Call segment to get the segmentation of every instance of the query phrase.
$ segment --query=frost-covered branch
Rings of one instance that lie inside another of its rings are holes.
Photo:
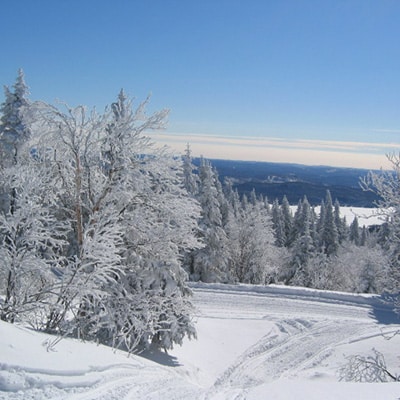
[[[393,381],[397,382],[400,381],[400,376],[391,372],[387,368],[383,354],[374,349],[372,349],[373,354],[368,356],[355,355],[347,358],[348,360],[347,364],[340,368],[339,375],[340,380],[351,382],[384,382]]]

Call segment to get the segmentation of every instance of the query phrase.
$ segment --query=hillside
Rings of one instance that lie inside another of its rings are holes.
[[[334,399],[393,400],[399,397],[399,385],[395,383],[348,383],[339,381],[338,368],[346,363],[346,356],[354,354],[370,354],[373,347],[385,355],[388,369],[399,372],[398,355],[400,336],[394,336],[400,328],[400,322],[389,306],[373,295],[358,295],[274,286],[265,287],[244,285],[234,286],[196,284],[193,289],[198,333],[198,341],[187,341],[168,355],[160,352],[128,357],[124,353],[90,343],[82,343],[76,340],[65,339],[52,346],[55,338],[20,327],[0,322],[0,346],[2,353],[0,368],[0,399],[67,399],[72,400],[119,399],[266,399],[283,400],[302,399],[307,400]]]
[[[214,160],[210,161],[217,170],[222,181],[226,178],[230,178],[234,186],[241,194],[250,193],[254,188],[256,193],[266,196],[272,201],[276,198],[281,199],[285,194],[291,204],[296,204],[305,194],[312,205],[318,205],[325,197],[327,188],[331,191],[332,198],[338,199],[341,205],[363,207],[374,207],[374,202],[378,199],[375,194],[363,191],[360,186],[360,178],[367,176],[368,170],[352,168],[341,168],[325,166],[310,166],[295,164],[224,160]],[[199,166],[199,159],[193,159],[194,164]]]

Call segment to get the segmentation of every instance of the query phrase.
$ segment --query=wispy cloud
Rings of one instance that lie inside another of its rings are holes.
[[[348,141],[320,140],[288,139],[271,137],[267,138],[257,137],[235,137],[194,134],[157,133],[151,135],[157,142],[168,145],[182,153],[187,143],[191,146],[194,155],[203,155],[209,158],[217,158],[283,162],[354,167],[367,168],[389,168],[385,155],[399,150],[400,145],[389,143],[379,143]]]

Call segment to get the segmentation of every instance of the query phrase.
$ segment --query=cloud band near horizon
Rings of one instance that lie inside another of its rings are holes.
[[[166,132],[164,133],[152,133],[148,135],[159,144],[166,145],[175,151],[183,153],[188,143],[191,148],[193,156],[203,156],[207,158],[228,159],[250,161],[280,162],[313,165],[324,165],[342,167],[373,169],[391,169],[390,164],[385,154],[399,153],[400,149],[400,144],[394,143],[318,140],[287,139],[268,137],[235,137],[194,134],[172,133]]]

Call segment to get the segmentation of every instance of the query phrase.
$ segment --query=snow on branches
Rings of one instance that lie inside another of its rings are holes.
[[[2,153],[10,158],[10,163],[3,163],[1,182],[0,238],[2,242],[1,254],[5,261],[0,268],[2,278],[0,316],[5,321],[35,320],[35,326],[46,331],[92,339],[134,351],[151,344],[169,349],[186,335],[195,336],[191,318],[190,290],[186,286],[186,274],[182,268],[182,252],[202,246],[195,235],[200,211],[197,202],[189,196],[183,184],[182,163],[164,150],[157,150],[145,133],[165,126],[168,110],[146,114],[149,97],[135,108],[121,90],[116,102],[101,115],[82,106],[71,108],[65,105],[58,107],[41,102],[8,105],[14,97],[9,96],[6,110],[14,110],[22,119],[29,135],[17,129],[14,133],[19,152],[9,152],[8,136],[3,133],[0,139]],[[3,126],[15,116],[11,112],[3,115]]]

